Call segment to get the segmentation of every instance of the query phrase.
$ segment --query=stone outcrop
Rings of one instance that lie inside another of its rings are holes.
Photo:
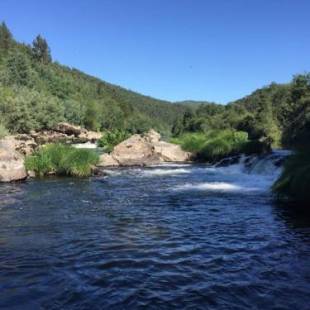
[[[24,165],[24,160],[22,155],[15,151],[16,142],[14,138],[10,137],[0,140],[0,182],[8,182],[21,180],[26,178],[27,174]]]
[[[88,143],[94,143],[102,137],[102,134],[97,132],[89,131],[83,128],[66,123],[60,123],[52,130],[31,131],[29,134],[16,134],[16,135],[7,137],[6,141],[10,140],[10,143],[14,149],[14,150],[23,155],[27,155],[32,154],[35,149],[39,146],[49,143],[64,143],[69,144]],[[85,146],[88,147],[88,144]]]
[[[66,123],[59,123],[54,129],[50,130],[32,131],[28,134],[17,134],[13,136],[8,136],[1,140],[0,141],[0,182],[7,182],[25,179],[27,176],[24,166],[24,157],[31,154],[41,145],[49,143],[63,143],[70,144],[85,143],[89,149],[90,144],[95,142],[102,137],[101,133],[86,130],[86,129]]]
[[[135,134],[128,139],[115,146],[113,152],[109,154],[103,154],[100,158],[100,166],[134,166],[138,165],[141,166],[157,164],[164,162],[185,162],[190,160],[191,154],[182,150],[180,146],[159,140],[161,139],[160,134],[153,130],[151,130],[143,136]]]
[[[78,136],[82,133],[87,131],[86,129],[82,128],[79,126],[74,125],[64,122],[60,122],[62,123],[58,123],[54,128],[53,127],[54,131],[62,133],[66,135],[72,135],[77,137]]]
[[[86,129],[79,126],[77,126],[64,122],[57,124],[54,129],[56,132],[70,137],[72,141],[76,143],[91,142],[95,142],[101,138],[102,137],[102,133],[98,132],[90,131]]]

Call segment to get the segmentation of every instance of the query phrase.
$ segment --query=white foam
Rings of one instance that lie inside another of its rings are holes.
[[[205,183],[192,184],[188,183],[177,187],[174,189],[179,190],[205,190],[224,191],[232,191],[241,190],[241,187],[236,185],[224,182],[203,182]]]
[[[259,187],[249,187],[231,183],[225,182],[205,182],[203,183],[193,184],[189,183],[179,186],[176,187],[175,190],[180,191],[196,190],[207,191],[212,191],[231,192],[240,192],[240,191],[244,192],[259,191],[263,189]]]
[[[97,148],[97,144],[96,143],[86,142],[87,143],[72,144],[73,147],[79,149],[95,149]]]
[[[143,175],[148,176],[158,176],[169,175],[186,174],[191,172],[190,170],[184,169],[152,169],[148,170],[143,170]]]

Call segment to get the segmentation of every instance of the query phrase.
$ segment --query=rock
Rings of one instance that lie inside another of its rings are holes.
[[[117,160],[120,164],[125,166],[138,165],[143,165],[145,161],[153,155],[153,150],[152,146],[145,138],[140,135],[136,134],[114,147],[112,154],[113,158]]]
[[[157,154],[162,162],[184,162],[189,161],[191,157],[191,153],[183,151],[181,147],[178,145],[161,141],[157,141],[159,142],[153,143],[154,153]]]
[[[113,167],[118,166],[120,165],[118,161],[116,159],[115,160],[111,154],[104,154],[100,156],[99,162],[98,166],[105,167]]]
[[[31,132],[31,136],[35,141],[35,142],[39,144],[54,143],[66,143],[70,144],[75,143],[75,144],[79,143],[83,143],[90,142],[94,143],[102,137],[102,133],[99,132],[89,131],[83,128],[67,123],[63,122],[56,125],[53,130],[43,130],[36,132]]]
[[[21,134],[19,134],[12,137],[15,139],[15,150],[19,152],[20,154],[25,155],[29,155],[33,153],[33,152],[38,146],[34,139],[31,135]]]
[[[73,135],[69,135],[51,130],[45,130],[41,131],[34,133],[31,135],[35,142],[40,145],[50,143],[73,143],[75,136]]]
[[[152,129],[150,129],[144,136],[147,141],[151,143],[155,143],[160,141],[161,137],[161,135],[159,133]]]
[[[87,131],[85,132],[81,132],[83,133],[79,134],[78,138],[82,140],[85,140],[87,142],[91,142],[93,143],[97,141],[102,137],[102,133],[98,132],[91,131]]]
[[[0,143],[0,182],[8,182],[22,180],[26,178],[27,174],[24,165],[24,160],[22,155],[15,151],[15,145],[11,137],[3,139]]]
[[[110,154],[105,154],[100,157],[100,166],[141,166],[157,164],[164,162],[184,162],[190,160],[191,154],[182,150],[180,146],[166,142],[160,140],[160,134],[153,130],[151,130],[143,136],[137,134],[132,136],[128,139],[115,146],[113,152]]]
[[[64,122],[60,122],[62,123],[59,123],[53,128],[55,132],[56,131],[67,135],[72,135],[77,136],[84,132],[88,131],[87,130],[82,128],[79,126],[74,125]]]

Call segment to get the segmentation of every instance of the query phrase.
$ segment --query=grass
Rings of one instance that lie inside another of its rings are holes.
[[[75,149],[74,147],[62,144],[49,144],[44,146],[43,146],[31,156],[27,156],[25,160],[25,166],[27,170],[34,171],[37,176],[43,176],[51,174],[81,177],[91,176],[93,166],[98,163],[99,157],[94,151],[85,149]]]
[[[220,159],[224,157],[238,154],[244,150],[245,146],[249,141],[247,133],[241,131],[225,130],[213,130],[206,133],[188,133],[180,137],[172,139],[172,143],[180,144],[183,149],[187,151],[193,152],[196,156],[198,160],[203,161],[215,161]]]
[[[310,151],[303,151],[295,154],[290,157],[284,165],[284,169],[280,177],[273,186],[273,190],[277,197],[282,200],[287,199],[303,204],[308,204],[309,208],[310,196]]]

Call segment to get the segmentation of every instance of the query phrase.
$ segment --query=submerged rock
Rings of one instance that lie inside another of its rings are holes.
[[[160,134],[153,130],[150,130],[146,135],[140,135],[136,134],[127,139],[116,146],[111,154],[103,154],[100,158],[99,166],[141,166],[157,164],[164,162],[185,162],[190,160],[191,154],[182,150],[180,146],[166,142],[160,141],[161,137]]]
[[[0,141],[0,182],[8,182],[22,180],[27,177],[27,173],[24,166],[24,159],[22,155],[15,151],[15,145],[14,141],[11,136],[7,138]]]

